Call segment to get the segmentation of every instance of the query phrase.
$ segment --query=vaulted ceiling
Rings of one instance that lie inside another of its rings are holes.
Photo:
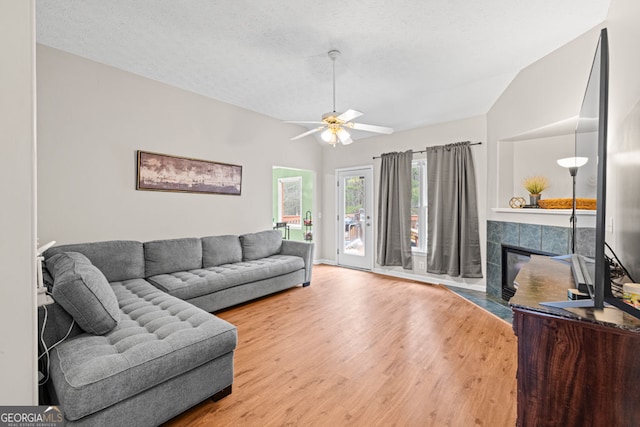
[[[335,48],[342,52],[336,63],[336,108],[339,112],[351,108],[366,113],[357,121],[404,130],[485,113],[520,70],[604,21],[609,7],[609,0],[545,0],[525,1],[503,0],[373,0],[337,1],[297,0],[275,1],[238,0],[36,0],[37,42],[281,120],[319,120],[322,114],[332,110],[332,64],[326,52]],[[355,133],[354,139],[368,135]]]

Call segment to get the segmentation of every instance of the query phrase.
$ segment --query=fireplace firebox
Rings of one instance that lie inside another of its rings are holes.
[[[501,245],[502,269],[502,300],[509,301],[516,291],[514,284],[515,279],[522,266],[530,261],[531,255],[539,255],[554,256],[558,254],[555,254],[537,250],[503,244]]]

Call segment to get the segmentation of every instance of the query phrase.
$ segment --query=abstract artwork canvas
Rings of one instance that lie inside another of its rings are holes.
[[[141,190],[220,194],[241,195],[242,173],[242,166],[203,160],[149,152],[138,150],[137,155],[137,178],[136,189]]]

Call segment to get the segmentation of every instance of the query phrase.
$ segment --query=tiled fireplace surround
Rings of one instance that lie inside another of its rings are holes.
[[[501,283],[502,277],[501,254],[502,244],[520,247],[526,249],[531,249],[560,255],[570,253],[570,228],[544,225],[497,221],[487,221],[487,277],[486,290],[489,295],[500,300],[502,290]],[[595,236],[595,228],[576,228],[576,252],[586,256],[594,257],[594,249],[593,244]]]

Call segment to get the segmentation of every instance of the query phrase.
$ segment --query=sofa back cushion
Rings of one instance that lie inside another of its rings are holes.
[[[149,277],[157,275],[202,268],[202,243],[200,238],[182,238],[176,239],[149,241],[144,243],[145,277]]]
[[[282,236],[280,231],[276,230],[268,230],[263,232],[244,234],[239,237],[241,243],[243,255],[243,260],[254,260],[263,258],[280,253],[282,244]]]
[[[45,252],[45,258],[49,258],[59,253],[68,252],[77,252],[86,256],[92,264],[98,268],[104,275],[109,282],[120,281],[145,277],[145,265],[143,247],[143,243],[136,241],[120,241],[110,241],[54,246]]]
[[[103,335],[115,328],[120,318],[120,311],[117,299],[105,276],[81,253],[73,252],[62,252],[47,259],[46,264],[54,280],[52,293],[54,300],[72,316],[76,322],[84,331],[98,335]]]
[[[202,249],[203,267],[205,268],[234,263],[243,261],[242,248],[239,237],[236,235],[224,235],[222,236],[218,236],[202,237]]]

